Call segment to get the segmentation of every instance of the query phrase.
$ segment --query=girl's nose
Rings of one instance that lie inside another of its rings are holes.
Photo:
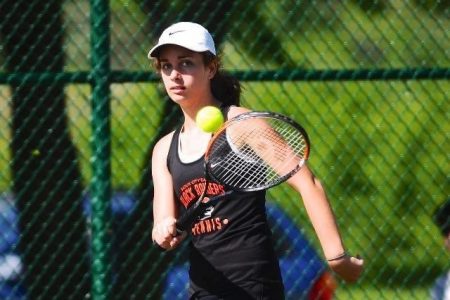
[[[170,75],[171,79],[177,79],[181,78],[181,74],[178,70],[174,68],[171,73]]]

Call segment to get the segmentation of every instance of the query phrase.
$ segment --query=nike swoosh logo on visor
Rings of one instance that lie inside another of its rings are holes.
[[[177,30],[179,31],[170,32],[169,35],[170,36],[176,33],[183,32],[186,30]]]

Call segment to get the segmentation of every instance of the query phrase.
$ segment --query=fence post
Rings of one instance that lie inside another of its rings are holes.
[[[110,208],[109,201],[111,197],[111,136],[110,121],[110,83],[109,24],[110,16],[108,0],[91,0],[91,59],[92,69],[91,73],[92,95],[92,161],[93,175],[91,184],[92,198],[92,298],[96,300],[110,300],[111,288],[110,245],[109,232],[111,232]]]

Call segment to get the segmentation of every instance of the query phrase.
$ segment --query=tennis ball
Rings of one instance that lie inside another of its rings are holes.
[[[196,123],[199,128],[206,132],[210,133],[214,132],[223,124],[224,120],[224,118],[222,113],[220,109],[214,106],[206,106],[201,109],[198,112],[196,116]]]

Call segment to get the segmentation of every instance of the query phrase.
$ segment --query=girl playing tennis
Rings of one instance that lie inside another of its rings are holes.
[[[148,56],[153,59],[168,95],[182,109],[184,120],[182,126],[164,137],[154,146],[152,159],[154,225],[151,238],[161,247],[168,250],[175,248],[187,235],[177,235],[175,225],[180,210],[185,209],[199,197],[199,188],[204,182],[204,154],[211,136],[196,126],[195,116],[202,107],[211,105],[221,108],[227,120],[250,110],[239,107],[240,85],[238,81],[222,72],[212,37],[204,27],[195,23],[181,22],[168,27],[160,36],[158,44],[151,49]],[[190,299],[284,299],[284,290],[277,258],[274,251],[270,229],[267,223],[265,208],[265,191],[232,194],[234,199],[219,202],[192,225],[189,261],[190,265]],[[363,270],[363,260],[346,254],[334,217],[322,185],[308,167],[304,167],[287,181],[300,194],[311,222],[316,232],[330,267],[347,282],[355,282]],[[208,196],[224,193],[224,186],[211,186]]]

